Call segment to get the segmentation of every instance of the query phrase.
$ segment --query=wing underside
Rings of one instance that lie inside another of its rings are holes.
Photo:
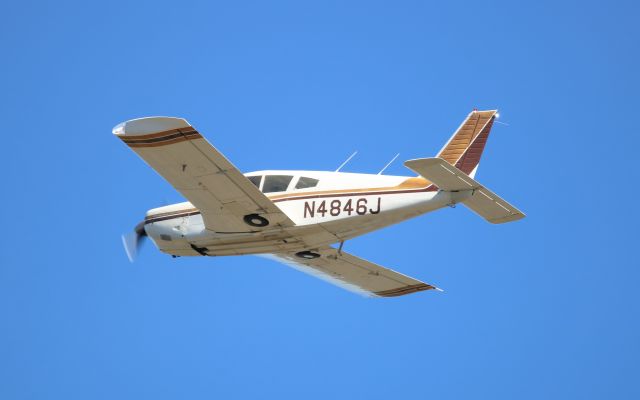
[[[394,297],[437,288],[436,287],[370,262],[342,251],[329,247],[325,247],[312,252],[319,256],[315,258],[303,258],[298,255],[290,253],[273,254],[264,256],[276,260],[301,271],[353,292],[370,297]]]

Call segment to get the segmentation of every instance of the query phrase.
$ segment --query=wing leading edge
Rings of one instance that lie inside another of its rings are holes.
[[[436,287],[344,252],[340,252],[336,249],[331,247],[324,247],[312,252],[320,256],[313,258],[302,258],[292,253],[286,253],[265,255],[265,257],[274,259],[287,265],[350,291],[369,297],[394,297],[432,289],[441,290]]]

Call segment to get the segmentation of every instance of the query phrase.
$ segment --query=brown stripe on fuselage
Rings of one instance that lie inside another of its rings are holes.
[[[416,191],[432,191],[437,189],[431,182],[421,177],[408,178],[397,186],[389,187],[365,188],[356,188],[335,190],[315,191],[311,192],[293,193],[272,196],[268,197],[275,202],[287,200],[292,200],[298,198],[337,197],[342,197],[350,195],[359,195],[372,194],[372,195],[390,192],[391,193],[404,193]]]
[[[317,194],[309,194],[307,193],[295,196],[285,197],[276,199],[270,198],[275,203],[283,201],[312,199],[323,198],[340,197],[357,196],[378,195],[397,194],[416,193],[434,191],[438,190],[436,186],[433,184],[427,187],[415,189],[399,190],[392,188],[390,190],[370,191],[366,191],[372,189],[364,189],[364,191],[360,191],[359,189],[343,191],[329,192],[317,192]]]
[[[414,189],[398,190],[403,184],[394,187],[382,188],[356,189],[336,191],[328,191],[307,193],[303,193],[294,196],[288,195],[282,195],[269,197],[274,203],[293,200],[301,200],[313,198],[323,198],[353,196],[380,195],[393,194],[416,193],[434,191],[439,189],[434,185],[422,178],[409,178],[408,181],[417,179],[421,182],[426,182],[429,186]],[[180,210],[169,212],[150,215],[145,218],[145,223],[150,223],[187,216],[200,214],[200,211],[194,208],[184,210]]]

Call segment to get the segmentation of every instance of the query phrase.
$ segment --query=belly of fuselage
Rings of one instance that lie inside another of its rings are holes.
[[[276,202],[277,206],[291,218],[296,225],[291,228],[254,231],[248,226],[247,232],[235,233],[218,233],[205,229],[202,216],[198,213],[173,211],[172,217],[161,220],[148,216],[149,222],[145,226],[146,232],[162,252],[177,256],[191,256],[208,255],[212,256],[293,252],[327,245],[352,238],[360,235],[445,206],[450,199],[435,192],[427,194],[423,193],[363,196],[347,196],[307,199],[298,199]]]

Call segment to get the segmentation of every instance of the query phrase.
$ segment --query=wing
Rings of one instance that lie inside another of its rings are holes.
[[[202,214],[207,229],[218,232],[242,232],[293,226],[293,222],[232,164],[184,119],[164,117],[150,117],[127,121],[116,126],[113,132],[195,206]],[[245,222],[247,218],[251,219],[252,213],[268,220],[254,219],[252,224]]]
[[[276,254],[266,255],[266,257],[275,259],[294,268],[356,293],[372,297],[394,297],[432,289],[441,290],[433,286],[349,254],[330,247],[324,247],[316,251],[293,254]],[[315,257],[317,258],[304,258],[300,256]]]

